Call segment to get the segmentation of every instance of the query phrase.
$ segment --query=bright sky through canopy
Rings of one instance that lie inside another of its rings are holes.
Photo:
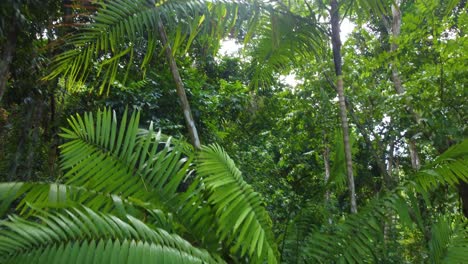
[[[235,39],[226,39],[222,41],[220,49],[218,53],[220,55],[231,56],[236,57],[240,56],[240,52],[242,45],[238,43],[237,44]],[[356,25],[345,18],[341,25],[341,30],[340,34],[343,44],[347,39],[352,32]],[[287,84],[294,87],[302,81],[296,79],[295,73],[290,73],[290,74],[282,77],[281,79]]]

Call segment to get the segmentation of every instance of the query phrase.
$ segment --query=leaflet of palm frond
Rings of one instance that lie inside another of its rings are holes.
[[[94,211],[84,206],[70,209],[63,209],[53,213],[41,211],[35,213],[35,219],[26,220],[12,214],[7,221],[1,221],[2,227],[0,231],[0,259],[2,263],[27,263],[31,262],[38,263],[88,263],[92,262],[107,263],[115,263],[119,261],[123,263],[155,263],[160,262],[183,263],[218,263],[223,260],[212,256],[207,252],[194,247],[189,243],[177,235],[171,234],[157,226],[149,226],[129,214],[124,218],[119,218],[113,215]]]
[[[259,194],[253,191],[252,187],[243,180],[241,173],[235,165],[233,161],[222,148],[217,145],[213,145],[203,148],[199,155],[199,164],[197,171],[203,182],[207,190],[208,201],[215,210],[219,225],[217,231],[221,238],[232,248],[233,252],[238,252],[243,256],[249,256],[251,263],[277,263],[279,258],[277,246],[271,228],[271,219],[262,204],[261,198]]]
[[[443,263],[462,263],[468,259],[468,225],[466,221],[464,222],[459,219],[452,219],[452,221],[449,220],[445,223],[450,227],[448,232],[444,233],[446,238],[442,241],[446,243],[441,243],[433,240],[434,247],[439,248],[439,252],[445,253],[437,255],[441,257],[440,262]],[[440,228],[435,227],[434,225],[432,233],[439,233],[437,236],[441,237],[443,235],[440,229],[445,229],[444,227]],[[438,243],[441,246],[437,246]]]

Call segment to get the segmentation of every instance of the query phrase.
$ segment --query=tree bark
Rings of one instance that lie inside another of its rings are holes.
[[[330,151],[328,146],[325,146],[323,157],[324,162],[325,172],[324,180],[325,184],[328,183],[330,176],[330,170],[331,172],[329,153]],[[329,204],[330,196],[330,192],[331,191],[327,190],[325,196],[325,200],[327,205]]]
[[[392,19],[391,26],[390,30],[392,35],[392,40],[390,50],[392,54],[397,50],[399,46],[396,40],[400,35],[401,29],[401,12],[399,6],[399,2],[391,5],[392,15]],[[420,161],[418,153],[416,144],[416,140],[410,137],[408,140],[408,148],[410,155],[412,167],[415,171],[420,169]],[[392,73],[391,77],[396,93],[400,95],[404,94],[405,92],[397,66],[395,62],[391,62],[391,69]],[[418,124],[420,119],[412,109],[408,102],[406,102],[406,106],[408,110],[415,120]]]
[[[336,86],[338,95],[340,112],[341,124],[343,132],[343,138],[345,153],[348,187],[350,195],[350,205],[351,213],[357,213],[357,207],[355,189],[352,162],[352,158],[349,134],[349,127],[347,117],[343,84],[341,48],[340,29],[340,23],[339,8],[337,0],[332,0],[331,3],[330,13],[331,25],[331,34],[334,63],[337,80],[337,84]]]
[[[329,158],[330,152],[330,150],[328,145],[326,145],[323,154],[323,158],[324,162],[325,172],[324,180],[325,184],[327,184],[329,180],[331,171],[330,160],[330,156]],[[330,191],[327,186],[327,189],[325,195],[325,202],[326,208],[329,208],[330,204]],[[332,222],[332,218],[330,216],[328,219],[328,222],[331,226]],[[327,143],[328,142],[324,143],[327,144]]]
[[[158,28],[159,32],[165,51],[167,61],[169,64],[172,75],[176,85],[177,94],[178,94],[182,108],[187,127],[190,137],[192,144],[196,149],[200,149],[201,145],[199,137],[195,123],[192,114],[191,110],[186,94],[183,82],[182,82],[176,62],[174,57],[172,53],[172,48],[168,42],[166,33],[163,25],[161,19],[158,19]]]
[[[6,85],[8,80],[9,75],[10,65],[12,61],[14,53],[15,53],[18,31],[16,24],[13,18],[13,23],[7,37],[5,44],[3,46],[3,50],[2,57],[0,63],[0,102],[1,102],[6,89]]]
[[[393,174],[393,169],[394,157],[395,141],[391,141],[389,148],[390,148],[388,153],[387,168],[387,174],[391,177]]]

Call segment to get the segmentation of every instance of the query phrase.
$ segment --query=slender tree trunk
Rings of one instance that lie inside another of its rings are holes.
[[[395,143],[396,142],[392,141],[391,142],[389,146],[390,148],[388,153],[387,168],[387,173],[392,179],[393,171],[394,155]]]
[[[327,184],[329,180],[331,171],[330,160],[329,153],[330,155],[330,150],[328,145],[326,145],[324,151],[323,156],[325,171],[324,181],[326,185]],[[330,204],[330,191],[331,190],[327,189],[325,195],[325,203],[327,208],[329,208]],[[328,219],[328,222],[331,226],[332,222],[332,218],[330,216]]]
[[[329,148],[327,145],[324,150],[323,156],[325,171],[324,182],[327,183],[328,183],[330,176],[330,170],[331,172],[329,153]],[[325,200],[327,205],[329,204],[330,196],[330,192],[331,191],[327,190],[325,196]]]
[[[183,82],[182,82],[176,62],[174,58],[170,44],[168,42],[166,33],[163,25],[161,19],[158,19],[158,28],[161,39],[165,50],[166,58],[169,64],[172,75],[176,85],[176,89],[180,100],[186,123],[187,128],[191,139],[192,144],[196,149],[200,149],[201,145],[196,126],[194,121],[189,103],[186,94]]]
[[[15,53],[18,31],[16,24],[13,18],[13,23],[9,32],[8,33],[6,41],[2,48],[3,50],[1,59],[0,64],[0,102],[1,102],[6,89],[6,85],[8,80],[10,65],[12,61],[14,53]]]
[[[346,164],[348,184],[348,187],[350,195],[350,203],[351,213],[357,213],[357,209],[355,189],[352,162],[352,158],[349,134],[349,127],[347,117],[343,84],[341,48],[340,29],[340,23],[339,8],[337,0],[332,0],[331,3],[330,13],[331,21],[332,46],[335,70],[337,79],[337,84],[336,86],[338,95],[340,112],[341,124],[343,132],[343,137],[345,153]]]
[[[391,6],[392,14],[392,19],[391,26],[390,30],[392,35],[391,52],[392,54],[398,49],[398,45],[397,40],[400,35],[401,29],[401,12],[399,8],[399,3],[397,2]],[[410,155],[411,160],[412,168],[419,171],[420,165],[420,161],[417,149],[416,140],[410,137],[408,140],[408,148]],[[399,73],[398,68],[395,62],[391,63],[392,79],[396,93],[400,95],[405,93],[405,90],[402,84],[401,78]],[[414,117],[415,121],[419,123],[419,118],[416,113],[415,114],[408,102],[406,102],[406,106],[411,115]]]
[[[412,168],[415,170],[419,170],[421,165],[417,149],[415,140],[413,139],[409,139],[408,143],[408,147],[410,155]]]

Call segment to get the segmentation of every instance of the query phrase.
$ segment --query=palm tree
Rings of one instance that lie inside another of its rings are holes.
[[[176,60],[176,54],[186,54],[196,36],[201,32],[209,32],[213,42],[219,41],[235,22],[237,15],[237,9],[231,4],[225,3],[216,5],[208,4],[202,1],[180,1],[115,0],[111,1],[99,1],[96,11],[89,18],[90,22],[82,25],[78,30],[65,39],[65,51],[56,56],[45,79],[49,80],[61,76],[65,81],[65,85],[71,92],[81,88],[91,73],[96,73],[100,83],[99,87],[100,92],[109,91],[111,85],[116,81],[125,82],[131,68],[140,57],[140,67],[144,75],[153,62],[153,58],[159,46],[164,50],[175,85],[192,144],[195,148],[200,149],[200,140],[182,79],[180,75]],[[223,23],[213,23],[219,20]],[[168,36],[167,29],[171,31]]]
[[[10,205],[16,198],[20,201],[15,210],[21,217],[10,215],[8,221],[2,222],[0,241],[0,259],[2,263],[18,263],[39,259],[46,263],[55,258],[61,264],[77,257],[87,263],[93,259],[102,262],[112,262],[116,256],[125,263],[139,263],[138,258],[158,260],[163,259],[169,263],[222,263],[229,260],[276,263],[278,258],[276,243],[271,230],[271,220],[262,205],[261,197],[243,180],[240,172],[226,153],[218,145],[206,146],[197,154],[184,142],[175,140],[153,131],[152,126],[148,130],[138,129],[139,113],[133,113],[129,119],[126,112],[119,126],[114,112],[108,109],[94,115],[90,113],[69,117],[70,128],[64,128],[61,136],[69,141],[61,146],[63,176],[54,183],[4,183],[0,185],[2,214],[11,210]]]
[[[354,181],[352,157],[349,133],[349,127],[347,117],[347,110],[345,102],[345,97],[343,85],[342,64],[341,46],[342,46],[340,35],[340,20],[339,5],[337,0],[331,0],[329,12],[330,16],[331,32],[331,39],[336,78],[337,78],[336,85],[336,89],[338,96],[341,122],[341,126],[343,133],[344,150],[345,154],[347,178],[348,182],[348,187],[350,194],[350,207],[351,213],[357,213],[357,207]]]

